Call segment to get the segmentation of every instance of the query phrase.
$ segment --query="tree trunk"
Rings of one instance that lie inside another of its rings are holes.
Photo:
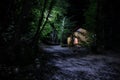
[[[44,1],[44,7],[43,7],[42,14],[41,14],[41,18],[39,19],[39,24],[38,24],[37,30],[34,36],[34,35],[32,43],[33,45],[37,44],[39,40],[40,37],[40,35],[43,29],[43,30],[48,20],[48,18],[50,14],[54,4],[54,0],[53,0],[50,3],[49,9],[48,9],[49,11],[48,11],[48,15],[47,14],[46,21],[44,23],[43,26],[42,26],[42,23],[43,23],[44,13],[46,8],[46,4],[48,3],[46,1]],[[41,31],[40,28],[41,28]],[[42,27],[42,28],[41,27]]]
[[[33,36],[31,44],[34,45],[36,44],[39,38],[40,28],[42,25],[43,20],[44,16],[45,8],[46,10],[47,1],[45,0],[43,5],[43,9],[40,11],[42,12],[40,18],[39,17],[39,22],[37,28],[37,30],[34,36]]]

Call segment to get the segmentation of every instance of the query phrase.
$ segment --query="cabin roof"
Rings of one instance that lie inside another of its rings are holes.
[[[82,27],[78,26],[74,28],[73,31],[73,32],[77,31]]]

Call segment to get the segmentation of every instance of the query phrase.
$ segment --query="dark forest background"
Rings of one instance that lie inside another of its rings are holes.
[[[42,53],[42,52],[39,48],[40,43],[45,40],[45,36],[50,33],[50,31],[54,30],[58,30],[59,35],[59,39],[61,39],[60,34],[61,36],[61,26],[67,25],[66,31],[69,30],[69,31],[73,29],[78,25],[92,32],[96,35],[96,43],[93,47],[92,45],[93,49],[94,50],[100,47],[102,47],[106,50],[110,50],[119,51],[120,45],[120,29],[119,31],[120,23],[120,13],[119,8],[120,6],[118,1],[116,0],[3,0],[5,1],[0,1],[0,62],[2,63],[6,63],[10,65],[13,64],[24,64],[31,63],[37,54]],[[66,24],[64,23],[64,19],[66,19]],[[60,27],[55,27],[58,26]]]

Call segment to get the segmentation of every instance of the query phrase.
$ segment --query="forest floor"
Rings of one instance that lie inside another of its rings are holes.
[[[21,67],[17,66],[13,66],[7,69],[5,68],[7,67],[0,66],[0,80],[38,80],[120,80],[120,61],[118,53],[111,51],[106,51],[105,54],[92,54],[85,48],[80,48],[76,47],[70,48],[66,47],[62,47],[59,45],[52,45],[54,46],[46,45],[41,45],[40,48],[42,48],[43,55],[39,54],[42,56],[37,56],[33,64],[27,66]],[[5,70],[4,71],[4,72],[1,71]],[[2,79],[3,78],[5,79]]]
[[[107,51],[103,54],[90,54],[90,52],[85,48],[80,48],[76,47],[70,48],[66,47],[62,47],[58,45],[56,46],[44,46],[43,48],[46,54],[44,60],[47,60],[45,65],[43,66],[43,70],[42,68],[44,74],[43,77],[44,80],[120,80],[120,62],[119,55],[117,55],[117,53],[111,51]],[[49,57],[46,57],[47,56]]]

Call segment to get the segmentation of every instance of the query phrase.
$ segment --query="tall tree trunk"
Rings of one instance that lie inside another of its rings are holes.
[[[49,17],[51,12],[54,5],[54,0],[52,0],[49,7],[47,16],[43,25],[40,31],[40,35],[41,33],[45,27],[46,23],[47,25],[48,19]]]
[[[25,19],[26,18],[31,6],[29,4],[27,1],[23,1],[21,7],[22,5],[22,8],[20,14],[17,15],[17,18],[16,16],[14,20],[16,20],[15,23],[16,21],[15,26],[15,34],[13,39],[15,40],[13,45],[14,47],[19,44],[21,44],[20,41],[21,43],[22,32],[22,28],[26,26],[22,25],[26,23],[24,23]],[[14,4],[15,6],[18,4]],[[16,11],[13,12],[18,13]]]
[[[39,20],[39,24],[38,24],[37,31],[36,31],[36,34],[34,35],[32,43],[34,45],[38,43],[40,37],[40,35],[44,28],[48,20],[48,18],[51,12],[54,4],[54,0],[51,0],[50,5],[48,9],[49,10],[46,18],[44,23],[43,23],[44,13],[46,8],[46,4],[48,2],[44,1],[44,7],[42,11],[42,14],[40,20]],[[40,28],[42,29],[40,30]],[[43,26],[42,23],[43,23]],[[42,28],[41,28],[42,27]]]
[[[31,44],[34,45],[37,43],[39,37],[40,29],[41,25],[42,27],[42,23],[44,18],[44,14],[47,4],[47,2],[48,1],[44,0],[43,7],[44,8],[40,11],[42,12],[40,18],[39,17],[39,22],[37,28],[37,30],[34,36],[33,36]]]

